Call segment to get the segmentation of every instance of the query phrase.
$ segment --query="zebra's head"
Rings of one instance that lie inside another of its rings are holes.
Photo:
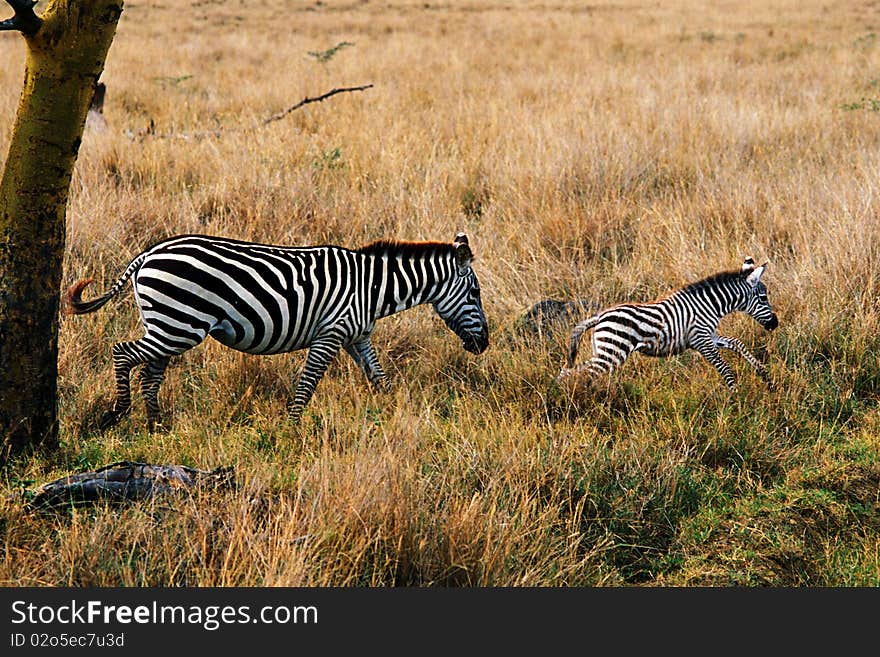
[[[481,303],[479,282],[471,266],[473,255],[469,246],[467,236],[463,233],[459,233],[453,242],[454,262],[452,277],[442,296],[433,303],[434,309],[447,325],[462,341],[463,348],[470,353],[480,354],[488,347],[489,341],[488,324]]]
[[[769,303],[766,286],[760,280],[766,270],[768,262],[756,268],[753,258],[746,258],[742,266],[742,272],[745,277],[747,292],[743,310],[766,329],[771,331],[778,327],[778,319]]]

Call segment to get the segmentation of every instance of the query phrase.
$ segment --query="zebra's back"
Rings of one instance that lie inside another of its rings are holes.
[[[209,335],[226,345],[241,351],[257,354],[283,353],[307,347],[321,327],[337,322],[340,316],[351,309],[350,300],[358,280],[359,259],[356,253],[340,247],[327,246],[305,247],[282,247],[197,235],[170,238],[150,248],[132,279],[144,323],[160,333],[167,343],[196,344]]]

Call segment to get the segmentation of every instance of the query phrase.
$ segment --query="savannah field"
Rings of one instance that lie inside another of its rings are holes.
[[[299,427],[285,422],[285,408],[306,352],[267,357],[244,355],[209,341],[174,361],[159,397],[171,430],[150,435],[138,394],[130,416],[102,435],[94,426],[114,395],[110,345],[141,335],[130,289],[95,315],[60,318],[60,451],[21,458],[2,471],[0,584],[8,586],[878,586],[880,574],[880,3],[805,0],[724,2],[397,2],[172,1],[127,3],[105,67],[107,130],[86,130],[70,194],[64,286],[94,276],[86,297],[108,287],[138,250],[172,233],[199,232],[287,245],[334,244],[356,247],[380,238],[451,241],[460,229],[470,236],[492,343],[480,357],[467,353],[428,306],[379,321],[373,341],[393,386],[375,393],[348,357],[338,358],[320,383]],[[720,332],[741,338],[768,368],[776,385],[770,391],[743,360],[726,353],[739,381],[736,394],[695,352],[664,360],[634,355],[604,388],[560,387],[555,383],[572,321],[533,335],[522,329],[521,316],[537,300],[646,301],[714,272],[738,268],[746,255],[770,264],[764,281],[781,326],[770,334],[742,314],[725,318]],[[44,514],[22,513],[21,495],[42,482],[119,460],[235,468],[236,488],[124,507],[101,506]],[[5,154],[23,77],[25,47],[19,34],[0,33],[0,152]],[[374,87],[309,104],[267,125],[263,119],[332,88],[368,84]]]

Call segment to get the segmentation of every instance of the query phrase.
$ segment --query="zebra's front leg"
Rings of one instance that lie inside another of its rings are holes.
[[[148,431],[152,433],[158,424],[162,429],[162,425],[158,402],[158,390],[165,376],[165,372],[170,359],[166,357],[148,361],[141,374],[141,391],[146,407]]]
[[[345,350],[357,364],[363,372],[371,384],[378,389],[387,390],[388,386],[387,376],[379,364],[377,355],[374,348],[371,343],[368,336],[349,345],[345,346]]]
[[[735,338],[720,336],[716,340],[717,346],[735,352],[745,359],[756,371],[759,375],[772,390],[773,387],[772,381],[767,370],[747,348],[741,341]]]
[[[334,336],[314,341],[310,347],[302,373],[297,383],[293,401],[289,404],[288,411],[291,422],[298,424],[302,417],[305,407],[313,395],[318,383],[323,376],[330,363],[340,350],[342,341],[341,337],[334,335]]]
[[[728,387],[731,391],[735,391],[737,387],[735,377],[731,368],[727,362],[722,358],[712,336],[707,335],[691,340],[691,346],[699,353],[710,363],[714,366],[724,379]]]
[[[130,374],[132,368],[147,361],[149,357],[139,349],[138,341],[115,344],[112,349],[115,376],[116,380],[116,398],[113,409],[104,413],[98,423],[99,430],[105,430],[117,424],[121,418],[128,414],[131,405]]]

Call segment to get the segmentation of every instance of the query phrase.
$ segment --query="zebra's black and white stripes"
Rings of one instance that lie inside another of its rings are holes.
[[[298,421],[331,360],[344,348],[374,385],[382,385],[386,379],[370,340],[376,320],[422,303],[431,303],[450,329],[461,338],[465,350],[481,354],[488,346],[488,327],[481,303],[478,280],[471,266],[472,256],[466,235],[459,233],[452,244],[435,242],[378,242],[354,251],[336,246],[288,247],[252,243],[199,235],[186,235],[170,238],[138,254],[106,294],[89,301],[81,301],[82,292],[92,279],[80,281],[67,290],[66,313],[79,314],[95,311],[120,292],[130,278],[146,335],[136,341],[117,343],[112,348],[117,391],[115,406],[101,420],[102,429],[113,425],[131,409],[130,372],[136,365],[145,365],[140,381],[151,429],[159,420],[158,391],[170,358],[192,348],[209,336],[236,350],[254,354],[278,354],[306,348],[310,349],[289,409],[292,420]]]
[[[768,331],[778,327],[778,320],[768,301],[766,286],[760,281],[768,263],[757,268],[752,258],[747,258],[739,271],[723,272],[691,284],[655,302],[649,303],[615,305],[578,323],[572,331],[567,366],[559,373],[560,380],[585,370],[594,375],[607,374],[624,363],[631,353],[638,352],[652,356],[672,356],[688,349],[695,349],[718,370],[730,389],[735,389],[736,383],[732,370],[720,355],[720,349],[726,349],[741,355],[769,385],[770,381],[767,371],[739,339],[717,335],[717,327],[724,316],[738,311],[747,313]],[[592,356],[588,362],[574,367],[582,335],[592,328]]]

